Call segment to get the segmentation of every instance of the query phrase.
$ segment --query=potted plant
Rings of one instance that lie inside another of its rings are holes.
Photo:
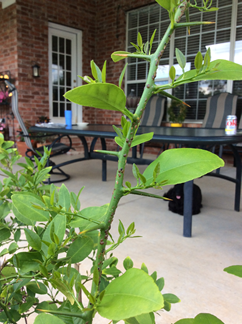
[[[12,142],[5,142],[0,133],[0,142],[2,171],[8,179],[1,184],[1,200],[0,211],[2,225],[0,229],[0,243],[4,247],[0,254],[2,258],[0,265],[0,282],[2,291],[0,301],[0,323],[17,323],[22,317],[26,323],[29,315],[37,313],[34,324],[60,324],[69,323],[92,324],[96,313],[114,323],[122,321],[126,323],[155,324],[155,312],[162,310],[170,311],[171,304],[179,302],[179,298],[173,294],[161,293],[164,286],[164,278],[157,278],[157,272],[149,274],[147,266],[143,263],[140,269],[136,268],[128,255],[123,262],[124,271],[119,270],[118,260],[112,253],[125,240],[135,235],[135,225],[133,221],[126,229],[120,220],[118,227],[119,238],[115,242],[110,232],[113,219],[120,201],[124,196],[132,194],[161,199],[163,197],[146,191],[151,188],[159,190],[165,185],[190,181],[224,165],[223,161],[217,156],[205,150],[183,148],[179,149],[166,150],[141,173],[137,165],[133,164],[133,175],[135,179],[135,186],[128,181],[124,181],[125,168],[130,148],[152,139],[153,133],[137,135],[136,131],[146,104],[153,93],[167,93],[163,90],[169,89],[184,83],[207,79],[207,74],[213,79],[220,75],[220,71],[213,73],[220,61],[210,62],[210,51],[203,57],[199,51],[195,60],[195,70],[186,72],[176,80],[172,78],[172,83],[167,85],[156,85],[154,80],[161,55],[163,50],[182,15],[191,7],[208,12],[212,2],[203,1],[203,8],[187,1],[179,0],[168,1],[156,0],[162,7],[169,11],[171,22],[166,33],[153,55],[151,51],[154,33],[149,43],[143,44],[142,37],[138,34],[136,53],[116,52],[111,55],[114,62],[130,57],[149,61],[149,72],[145,88],[135,113],[131,113],[126,107],[126,97],[121,87],[126,66],[122,72],[118,86],[106,82],[106,62],[101,70],[92,60],[91,65],[92,77],[82,77],[88,83],[65,93],[66,98],[81,105],[91,106],[95,108],[118,111],[126,116],[121,118],[121,127],[113,126],[116,133],[115,142],[121,147],[121,151],[97,151],[117,157],[118,162],[113,191],[107,204],[82,208],[79,200],[83,187],[78,193],[70,192],[66,186],[43,185],[43,181],[47,179],[51,167],[44,168],[50,154],[46,148],[43,157],[39,160],[35,160],[37,167],[27,157],[25,163],[19,163],[21,170],[14,173],[13,166],[19,158],[15,148],[11,148]],[[242,67],[234,63],[222,61],[222,77],[240,79]],[[222,324],[220,320],[209,314],[200,314],[198,319],[184,319],[176,323],[211,323]],[[86,259],[91,262],[90,271],[81,274],[74,268],[75,264]],[[176,51],[177,60],[183,71],[186,63],[185,56],[180,52]],[[86,294],[88,302],[84,304],[81,294]],[[47,297],[39,301],[38,294]],[[181,26],[190,26],[189,20]],[[58,298],[58,292],[65,296]]]
[[[186,105],[181,102],[179,102],[174,100],[173,99],[169,108],[168,107],[168,112],[170,124],[171,127],[182,127],[182,123],[183,123],[186,117],[186,113],[187,109]]]

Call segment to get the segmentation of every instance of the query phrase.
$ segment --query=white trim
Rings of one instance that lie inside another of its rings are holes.
[[[75,40],[76,45],[73,49],[73,52],[75,60],[74,70],[75,70],[74,74],[72,77],[72,83],[71,87],[73,88],[82,84],[82,82],[78,75],[82,75],[82,31],[69,27],[49,22],[48,24],[49,30],[49,50],[51,47],[51,36],[53,31],[55,31],[64,34],[69,34],[73,40]],[[82,122],[82,106],[75,104],[72,103],[73,117],[73,123],[77,123]],[[52,88],[51,73],[49,73],[49,105],[50,113],[52,108],[52,106],[51,108],[52,102]],[[49,71],[51,71],[51,51],[49,51]],[[76,83],[74,83],[74,80],[76,80]]]
[[[2,1],[2,9],[4,9],[17,2],[15,1],[17,0],[4,0],[0,1],[1,3]]]
[[[238,0],[233,0],[232,5],[232,11],[231,24],[230,43],[230,47],[229,60],[233,62],[234,60],[235,49],[236,35],[237,18],[238,6]],[[232,80],[228,80],[227,83],[227,92],[232,93],[233,89],[233,82]]]

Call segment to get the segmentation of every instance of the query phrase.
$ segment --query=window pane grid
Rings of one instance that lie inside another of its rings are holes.
[[[64,112],[67,107],[67,100],[63,96],[66,91],[71,88],[71,53],[72,55],[71,46],[71,40],[62,37],[52,36],[52,96],[52,109],[53,117],[64,117]]]
[[[229,5],[227,0],[225,3],[220,1],[220,10],[213,12],[190,15],[190,20],[194,21],[202,19],[204,21],[213,21],[215,24],[196,26],[194,32],[191,26],[191,35],[188,35],[188,31],[183,28],[179,33],[175,32],[175,48],[179,48],[185,56],[190,69],[194,69],[194,61],[196,53],[200,51],[204,56],[209,46],[211,49],[212,60],[216,59],[215,55],[217,55],[218,49],[213,45],[228,43],[230,42],[231,16],[232,16],[232,1]],[[216,82],[191,83],[191,84],[184,85],[183,89],[178,91],[173,90],[173,94],[187,103],[192,106],[187,111],[186,119],[203,119],[206,111],[206,105],[199,102],[206,100],[204,98],[227,90],[227,82],[222,81],[222,83]],[[224,51],[222,58],[229,59],[229,53],[230,49],[228,44],[225,49],[221,48],[220,51]],[[177,64],[174,52],[174,57],[173,64]],[[218,0],[216,4],[214,1],[214,6],[218,5]]]
[[[191,27],[191,31],[189,36],[186,28],[180,28],[176,30],[174,38],[174,48],[179,48],[186,57],[188,70],[194,68],[194,59],[199,50],[204,56],[208,48],[211,47],[212,60],[219,58],[229,59],[233,0],[214,0],[212,5],[221,8],[217,11],[204,13],[200,12],[190,7],[190,21],[193,22],[201,20],[215,22],[215,24],[202,25]],[[169,23],[167,11],[156,4],[129,12],[127,17],[128,23],[128,29],[127,50],[132,51],[130,45],[131,38],[136,45],[138,30],[142,33],[143,42],[149,40],[154,30],[157,29],[156,35],[153,44],[152,53],[156,50],[160,40],[164,33]],[[206,101],[209,96],[222,92],[227,91],[227,81],[203,81],[181,86],[173,90],[173,94],[179,98],[184,100],[193,107],[188,110],[187,119],[203,119],[205,114],[206,106]],[[128,66],[127,81],[127,94],[131,89],[135,89],[136,95],[140,95],[143,90],[145,78],[148,72],[148,64],[142,64],[142,60],[130,59],[128,61],[133,64]],[[235,61],[242,50],[242,0],[238,0],[237,22],[235,52]],[[162,73],[157,76],[156,81],[164,82],[164,80],[168,80],[170,48],[170,44],[168,44],[160,63]],[[242,97],[242,90],[241,82],[234,82],[234,91],[240,92]],[[174,50],[173,57],[173,64],[177,64]],[[183,16],[181,21],[185,23],[185,17]],[[177,72],[179,74],[179,66],[176,66]]]

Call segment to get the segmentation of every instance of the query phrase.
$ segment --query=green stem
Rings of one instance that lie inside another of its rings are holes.
[[[124,196],[123,187],[123,183],[125,168],[129,151],[131,147],[131,144],[138,128],[139,122],[148,100],[152,96],[155,84],[156,71],[159,65],[159,61],[174,30],[174,27],[170,24],[155,53],[149,56],[145,55],[144,59],[149,59],[150,63],[150,67],[145,88],[133,118],[132,122],[122,149],[119,153],[118,168],[116,175],[115,184],[107,214],[107,221],[105,226],[101,229],[98,243],[97,254],[94,267],[98,268],[99,276],[99,286],[102,272],[102,265],[104,261],[105,252],[108,236],[116,209],[120,200]],[[178,22],[185,11],[188,1],[188,0],[182,8],[178,8],[175,17],[175,22]],[[87,322],[84,324],[91,324],[93,316],[94,310],[92,310],[85,313],[87,317]],[[99,287],[97,287],[93,279],[91,291],[91,295],[94,296],[98,294]],[[142,59],[142,54],[138,56]]]
[[[175,28],[185,27],[189,27],[201,25],[215,24],[215,22],[187,22],[185,23],[178,23],[174,24],[174,28],[177,29]]]
[[[119,152],[113,151],[99,150],[94,150],[94,152],[105,154],[110,155],[117,156],[118,157],[119,156]]]
[[[156,198],[164,200],[170,200],[164,197],[149,193],[145,192],[137,191],[138,190],[134,190],[130,192],[130,194],[139,195],[149,197]]]

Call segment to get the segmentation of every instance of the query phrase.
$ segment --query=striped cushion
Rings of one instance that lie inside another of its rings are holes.
[[[146,108],[141,119],[140,125],[143,126],[160,126],[164,114],[166,98],[155,95],[149,99],[149,100],[146,106]]]
[[[236,114],[236,110],[237,100],[238,96],[227,93],[222,93],[208,98],[206,108],[206,112],[202,127],[209,128],[225,128],[226,121],[226,117],[229,115],[234,115]]]
[[[238,125],[238,129],[242,130],[242,111],[241,113],[240,120]]]

